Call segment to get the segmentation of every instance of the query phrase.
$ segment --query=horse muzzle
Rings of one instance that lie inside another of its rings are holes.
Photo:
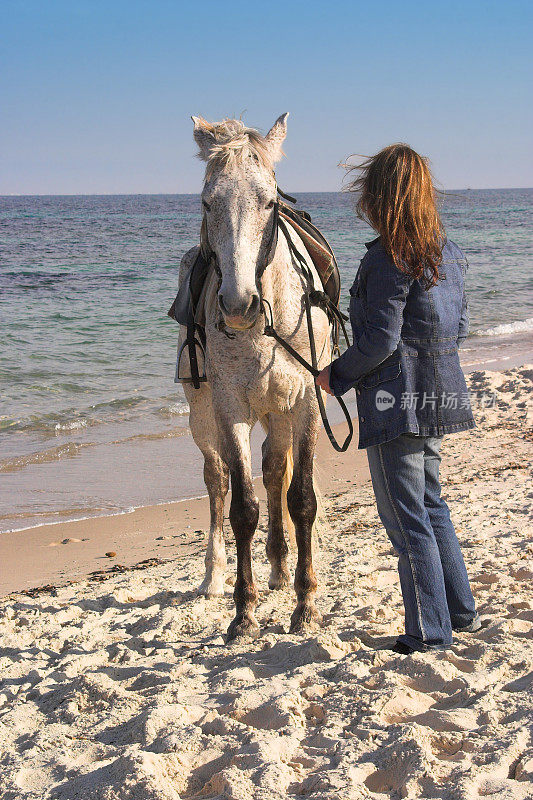
[[[234,301],[230,301],[219,291],[218,298],[219,306],[224,318],[225,323],[228,328],[239,330],[245,330],[252,327],[255,323],[259,314],[261,305],[259,295],[256,291],[243,300]]]

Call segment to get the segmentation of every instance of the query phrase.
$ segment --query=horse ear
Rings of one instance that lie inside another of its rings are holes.
[[[215,137],[213,133],[213,126],[201,117],[192,116],[191,118],[194,124],[193,136],[199,148],[198,156],[203,160],[207,161],[211,151],[215,143]]]
[[[287,118],[290,114],[286,112],[276,119],[276,121],[270,130],[265,136],[265,140],[269,147],[273,163],[275,163],[281,159],[283,155],[282,146],[287,134]]]

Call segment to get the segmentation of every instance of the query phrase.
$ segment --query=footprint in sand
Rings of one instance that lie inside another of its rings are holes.
[[[399,687],[392,694],[381,708],[379,715],[386,724],[402,723],[407,721],[424,713],[435,704],[435,699],[430,695],[411,689]]]
[[[496,583],[500,580],[501,576],[496,573],[481,573],[481,574],[474,576],[473,580],[482,583],[488,584],[492,584]]]
[[[522,581],[529,581],[533,579],[533,571],[525,566],[518,567],[520,568],[510,570],[510,574],[515,580]]]

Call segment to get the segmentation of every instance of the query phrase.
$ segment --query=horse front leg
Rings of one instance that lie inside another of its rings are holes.
[[[300,409],[295,410],[293,425],[294,471],[287,497],[289,512],[294,523],[298,552],[294,586],[297,597],[297,606],[291,617],[291,632],[301,632],[308,628],[321,622],[321,616],[314,602],[317,587],[317,583],[312,560],[312,544],[313,528],[317,511],[317,503],[313,481],[313,459],[318,433],[318,410],[316,401],[307,392]]]
[[[213,450],[204,450],[204,480],[208,491],[210,507],[210,527],[209,536],[205,559],[205,577],[197,593],[209,598],[219,596],[223,597],[226,565],[226,557],[223,527],[224,501],[228,490],[229,480],[229,472],[226,464],[218,452]]]
[[[226,559],[223,526],[224,501],[228,491],[229,477],[228,467],[225,461],[212,401],[212,391],[209,384],[203,383],[200,389],[194,389],[191,385],[185,384],[185,394],[190,406],[189,424],[195,442],[202,452],[204,459],[204,479],[209,498],[210,508],[210,528],[205,560],[205,576],[197,592],[207,597],[220,596],[224,594]]]
[[[236,615],[227,632],[227,641],[244,636],[257,636],[260,630],[254,615],[254,611],[257,604],[258,594],[254,581],[252,567],[251,543],[257,526],[259,514],[259,503],[254,491],[252,479],[250,441],[251,424],[242,422],[233,424],[226,432],[227,458],[231,479],[232,493],[229,516],[231,525],[235,536],[237,556],[237,573],[233,596],[236,607]]]

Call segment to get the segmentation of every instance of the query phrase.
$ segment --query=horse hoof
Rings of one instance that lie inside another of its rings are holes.
[[[290,575],[287,569],[276,569],[272,568],[268,584],[270,590],[282,590],[288,588],[290,584]]]
[[[291,617],[290,633],[303,633],[316,628],[319,627],[322,622],[322,616],[314,604],[303,604],[297,606]]]
[[[250,638],[254,639],[258,637],[260,632],[259,626],[253,614],[237,614],[236,616],[228,628],[226,638],[226,644],[236,639],[245,638]]]
[[[207,599],[224,596],[224,580],[223,576],[216,578],[205,578],[198,590],[198,594],[207,598]]]

